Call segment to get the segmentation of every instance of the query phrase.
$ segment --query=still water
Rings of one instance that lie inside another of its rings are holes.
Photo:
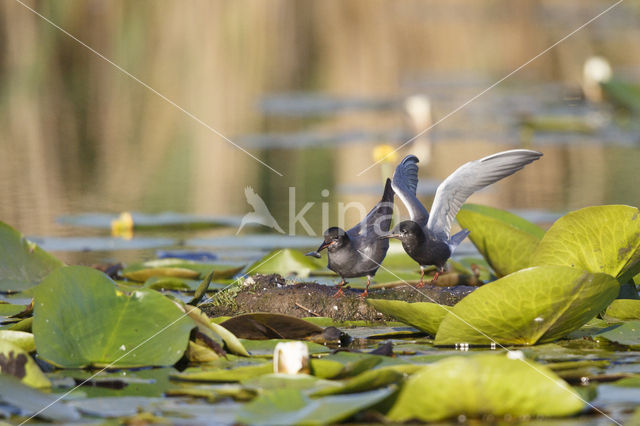
[[[281,2],[269,6],[237,2],[208,2],[185,6],[180,2],[85,2],[58,1],[37,5],[42,13],[155,90],[151,91],[21,6],[5,2],[0,7],[5,54],[0,64],[0,218],[43,244],[69,262],[133,260],[167,247],[207,248],[229,258],[258,256],[272,246],[311,247],[327,223],[336,224],[340,203],[356,202],[370,208],[380,197],[384,178],[391,174],[394,164],[374,164],[376,148],[383,144],[399,149],[397,161],[410,152],[423,156],[420,195],[428,206],[438,183],[461,164],[501,150],[522,147],[543,151],[544,158],[511,177],[472,197],[470,201],[516,211],[543,225],[566,211],[590,205],[619,203],[640,206],[640,130],[633,118],[619,115],[610,104],[583,101],[580,91],[582,63],[594,53],[610,58],[615,75],[627,81],[640,81],[640,21],[635,3],[623,4],[475,100],[476,95],[608,6],[601,2],[493,2],[491,7],[470,2],[381,2],[376,9],[359,2]],[[108,228],[65,225],[63,220],[85,213],[118,214],[125,211],[147,214],[174,212],[224,219],[227,226],[195,231],[155,230],[135,233],[133,241],[110,237]],[[240,217],[253,210],[245,195],[248,185],[263,201],[286,235],[259,226],[247,227],[236,237]],[[569,130],[530,131],[523,121],[550,118],[577,123]],[[423,107],[407,107],[415,95],[428,97],[430,114]],[[289,220],[312,202],[304,217],[311,229]],[[351,208],[344,219],[346,227],[358,221],[360,211]]]

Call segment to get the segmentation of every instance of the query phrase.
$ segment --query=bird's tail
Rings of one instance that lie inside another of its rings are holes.
[[[394,191],[391,184],[391,179],[387,178],[381,202],[386,203],[393,203],[394,197],[395,192]]]
[[[448,244],[452,255],[455,250],[470,233],[470,231],[466,228],[450,237]]]

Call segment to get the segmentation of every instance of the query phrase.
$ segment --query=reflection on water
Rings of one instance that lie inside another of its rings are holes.
[[[372,207],[381,194],[383,177],[393,169],[377,166],[359,174],[373,163],[372,148],[382,142],[397,146],[421,130],[411,123],[403,107],[405,98],[416,93],[429,95],[434,121],[447,118],[422,137],[433,144],[430,164],[422,164],[423,198],[427,205],[435,184],[463,163],[506,148],[525,147],[541,150],[546,156],[518,174],[472,197],[471,201],[503,208],[538,212],[560,212],[588,205],[609,203],[640,204],[640,187],[637,183],[640,140],[637,128],[615,120],[591,133],[546,132],[525,136],[520,121],[535,114],[611,115],[610,106],[586,105],[575,97],[584,60],[594,52],[611,58],[615,72],[629,79],[640,77],[638,7],[624,3],[452,116],[450,112],[605,8],[602,1],[573,2],[499,1],[488,5],[468,0],[370,3],[353,1],[255,3],[240,1],[190,2],[167,0],[161,4],[150,1],[75,2],[35,2],[36,9],[209,125],[246,148],[285,176],[280,177],[14,2],[0,3],[2,57],[0,74],[0,219],[33,236],[104,236],[104,232],[66,227],[56,223],[56,217],[87,212],[181,212],[214,216],[241,216],[251,210],[244,197],[244,187],[251,184],[286,231],[291,211],[297,212],[308,202],[315,203],[305,217],[316,234],[322,231],[322,203],[328,203],[330,216],[336,218],[338,202],[356,201]],[[220,229],[196,235],[205,238],[233,236],[235,229]],[[411,144],[399,152],[404,155],[418,148]],[[347,225],[357,221],[355,209],[347,219]],[[292,207],[289,187],[295,187],[295,202]],[[307,235],[299,224],[294,233]]]

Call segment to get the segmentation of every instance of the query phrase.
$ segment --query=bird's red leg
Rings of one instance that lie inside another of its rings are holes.
[[[424,267],[422,266],[420,266],[421,272],[420,281],[416,287],[419,288],[420,288],[424,287],[425,283],[424,282],[424,273],[425,275]]]
[[[342,296],[344,294],[343,291],[343,285],[347,282],[345,282],[344,278],[342,278],[337,292],[333,295],[334,298],[338,298]]]
[[[364,291],[361,296],[363,299],[367,297],[368,293],[368,289],[370,285],[371,279],[371,277],[369,276],[367,276],[367,282],[366,287]]]
[[[438,268],[435,273],[433,278],[430,283],[434,283],[438,278],[440,274],[440,273],[444,271],[444,268]]]

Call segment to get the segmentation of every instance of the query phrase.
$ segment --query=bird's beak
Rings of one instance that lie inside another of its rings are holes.
[[[390,233],[379,236],[379,239],[385,239],[396,238],[400,238],[400,235],[398,234]]]
[[[316,258],[320,258],[321,256],[319,252],[326,248],[327,247],[332,243],[324,241],[323,242],[318,248],[316,251],[313,251],[305,254],[305,256],[311,256]]]

